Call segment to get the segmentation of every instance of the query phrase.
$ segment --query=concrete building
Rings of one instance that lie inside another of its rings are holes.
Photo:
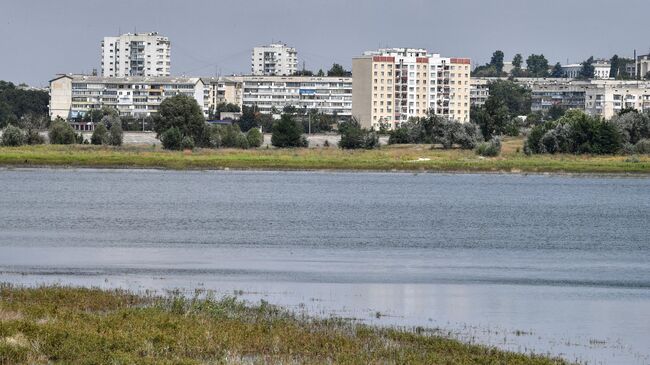
[[[285,106],[292,106],[299,109],[312,109],[324,114],[345,117],[350,117],[352,110],[352,78],[346,77],[314,77],[292,76],[245,76],[242,78],[243,86],[242,102],[243,106],[255,107],[260,113],[270,113],[274,110],[281,112]]]
[[[531,111],[536,112],[547,112],[553,106],[559,106],[568,109],[585,109],[585,97],[586,91],[591,85],[591,81],[576,81],[564,79],[552,79],[539,79],[528,83],[527,87],[531,88]]]
[[[643,79],[647,77],[645,76],[650,76],[650,54],[646,55],[642,55],[637,57],[636,64],[636,70],[637,76],[639,79]],[[634,74],[633,72],[629,74]]]
[[[297,53],[295,49],[284,44],[275,43],[265,46],[255,47],[252,52],[251,61],[251,66],[252,75],[261,76],[289,76],[294,74],[298,68]]]
[[[477,78],[473,77],[470,81],[470,106],[480,106],[484,105],[487,100],[489,96],[489,86],[490,80],[486,78]]]
[[[593,63],[594,69],[594,79],[609,79],[611,66],[609,62],[604,60],[598,60]],[[574,79],[579,77],[582,69],[582,64],[570,64],[562,66],[562,69],[565,77]]]
[[[204,113],[208,116],[210,113],[211,109],[214,110],[218,104],[225,103],[234,104],[242,108],[243,102],[243,76],[226,76],[228,77],[208,78],[201,78],[205,86],[204,99]]]
[[[461,122],[469,122],[470,98],[470,60],[466,58],[445,58],[437,54],[430,54],[426,49],[394,48],[367,52],[362,56],[353,59],[353,106],[352,115],[358,119],[363,127],[377,129],[381,126],[393,128],[412,117],[424,117],[431,113],[442,115]]]
[[[134,77],[110,78],[82,75],[60,75],[50,81],[50,115],[52,119],[59,117],[66,119],[75,119],[84,115],[92,109],[99,109],[106,106],[117,109],[120,115],[129,115],[137,118],[148,116],[158,111],[160,104],[165,98],[180,94],[187,95],[194,98],[200,105],[204,105],[204,84],[200,78],[173,77]]]
[[[102,43],[102,58],[101,63],[103,77],[119,77],[136,76],[163,77],[170,76],[171,63],[170,58],[171,45],[169,39],[157,33],[153,32],[149,33],[124,34],[116,37],[105,37]]]

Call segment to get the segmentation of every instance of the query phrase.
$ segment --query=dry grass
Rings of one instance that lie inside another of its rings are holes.
[[[416,333],[393,329],[380,329],[336,319],[319,320],[291,314],[263,302],[257,306],[248,306],[232,298],[216,299],[183,298],[173,294],[169,297],[135,296],[127,292],[59,287],[48,287],[28,289],[2,285],[0,289],[0,307],[6,313],[23,313],[18,317],[0,320],[0,364],[212,364],[269,363],[404,364],[565,364],[560,360],[505,352],[490,348],[463,344],[457,341],[438,337],[421,329]]]
[[[221,169],[226,168],[245,169],[321,170],[440,171],[493,172],[556,172],[579,173],[650,173],[650,155],[632,157],[626,156],[558,155],[541,155],[527,156],[523,154],[523,140],[519,138],[508,138],[503,141],[501,156],[492,158],[479,157],[473,151],[432,149],[427,145],[405,145],[384,147],[377,150],[342,150],[335,148],[305,149],[264,149],[245,150],[223,149],[216,150],[198,149],[192,152],[170,152],[147,146],[129,146],[116,148],[80,145],[70,146],[43,145],[12,148],[0,148],[0,166],[47,166],[190,169]]]

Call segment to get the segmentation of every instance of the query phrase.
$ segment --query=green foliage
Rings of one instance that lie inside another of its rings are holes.
[[[108,144],[109,137],[108,135],[108,131],[106,127],[103,123],[99,123],[95,128],[92,134],[91,139],[91,144],[96,145],[101,145]]]
[[[343,68],[344,67],[337,63],[334,63],[330,69],[327,73],[327,76],[332,77],[349,77],[352,73],[348,71]]]
[[[176,128],[180,133],[182,137],[178,141],[179,145],[183,136],[188,136],[192,138],[198,146],[208,145],[207,128],[202,110],[194,98],[181,94],[166,99],[161,102],[159,111],[154,118],[154,129],[159,137],[164,132],[172,128]]]
[[[374,131],[362,128],[356,119],[352,119],[349,121],[344,122],[339,125],[339,130],[341,137],[338,146],[343,149],[373,149],[379,147],[379,141],[377,133]]]
[[[26,132],[26,136],[25,143],[29,145],[38,145],[46,143],[44,137],[40,135],[38,131],[33,129],[31,130],[27,130]]]
[[[118,122],[113,124],[110,129],[108,139],[108,144],[112,145],[113,146],[121,146],[123,142],[123,132],[122,128],[121,123]]]
[[[478,155],[486,157],[494,157],[498,156],[501,152],[501,143],[500,138],[496,137],[487,142],[482,142],[478,144],[475,151]]]
[[[180,149],[185,150],[189,149],[190,150],[194,149],[195,146],[194,141],[191,136],[184,136],[181,141],[180,145]]]
[[[58,118],[50,124],[50,128],[48,132],[49,140],[51,144],[73,144],[78,143],[78,138],[73,128],[67,122],[60,118]]]
[[[258,128],[253,128],[248,131],[246,136],[248,143],[249,147],[256,148],[260,147],[263,143],[264,138],[262,134],[259,130]]]
[[[578,76],[579,79],[585,79],[583,80],[591,79],[594,77],[595,69],[594,65],[593,67],[594,60],[593,56],[581,63],[581,68],[579,73]]]
[[[0,81],[0,129],[11,123],[16,125],[25,115],[34,114],[40,116],[44,116],[48,114],[49,95],[46,91],[34,90],[26,90],[16,87],[12,82]]]
[[[248,149],[250,146],[247,136],[245,133],[240,132],[236,137],[235,144],[233,147],[241,149]]]
[[[512,117],[530,114],[532,101],[531,96],[531,91],[525,87],[515,82],[508,80],[497,80],[489,84],[489,88],[490,98],[502,100],[505,104],[511,117]]]
[[[500,50],[496,50],[493,54],[490,63],[491,66],[494,66],[498,74],[502,74],[503,70],[504,62],[504,53]]]
[[[547,122],[532,129],[528,136],[525,146],[526,153],[539,153],[612,154],[617,152],[623,148],[623,136],[619,128],[616,124],[597,117],[592,117],[579,110],[568,110],[565,115],[556,121]]]
[[[537,55],[532,53],[526,60],[527,67],[527,71],[530,77],[547,77],[549,68],[548,61],[543,54]]]
[[[482,139],[478,128],[475,124],[455,122],[444,117],[431,114],[427,117],[423,118],[414,118],[402,124],[390,133],[388,144],[417,143],[423,143],[440,144],[444,149],[448,149],[456,145],[463,149],[473,149],[478,141]]]
[[[623,112],[616,116],[610,120],[621,130],[624,141],[635,145],[639,140],[650,138],[650,113],[638,113],[635,109],[624,113]]]
[[[650,154],[650,139],[640,139],[634,146],[634,152],[640,154]]]
[[[555,104],[550,107],[546,113],[546,118],[549,120],[556,120],[560,118],[566,113],[567,109],[567,108],[560,105]]]
[[[2,130],[2,135],[0,139],[0,146],[15,147],[23,145],[25,142],[25,135],[21,129],[13,125],[9,125]]]
[[[523,60],[523,58],[521,54],[516,54],[513,59],[512,62],[513,67],[516,68],[521,68]]]
[[[560,63],[558,61],[554,66],[551,72],[551,74],[550,76],[554,78],[560,78],[564,77],[564,72]]]
[[[244,106],[242,114],[240,118],[236,123],[239,127],[241,131],[246,132],[251,129],[259,126],[259,117],[260,113],[255,111],[253,107]]]
[[[470,113],[470,117],[472,122],[480,127],[481,132],[486,139],[490,139],[494,136],[501,135],[519,135],[520,120],[516,117],[530,114],[531,110],[531,92],[526,88],[510,80],[498,80],[489,84],[490,94],[484,105],[477,107],[473,107]]]
[[[306,147],[308,146],[306,139],[302,136],[303,130],[302,126],[298,124],[290,114],[283,114],[280,120],[275,123],[272,129],[273,131],[271,141],[273,146],[283,148]]]
[[[160,138],[162,145],[164,149],[173,150],[181,150],[181,144],[183,137],[182,133],[180,131],[177,127],[172,127],[167,130],[161,134]]]

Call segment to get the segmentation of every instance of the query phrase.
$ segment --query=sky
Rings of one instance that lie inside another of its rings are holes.
[[[529,53],[545,54],[551,64],[582,61],[590,56],[610,58],[614,54],[631,57],[635,48],[640,53],[649,53],[650,43],[646,30],[650,6],[649,0],[629,0],[622,4],[608,0],[329,0],[103,0],[0,0],[0,79],[35,86],[47,86],[49,80],[59,73],[90,73],[95,68],[99,70],[102,38],[128,32],[157,32],[170,38],[172,44],[171,65],[173,75],[207,76],[250,73],[250,55],[252,47],[280,41],[296,48],[299,60],[310,70],[327,69],[335,62],[350,68],[352,58],[366,51],[383,47],[420,47],[447,57],[470,57],[474,65],[486,63],[495,49],[503,50],[508,61],[518,52],[526,58]]]

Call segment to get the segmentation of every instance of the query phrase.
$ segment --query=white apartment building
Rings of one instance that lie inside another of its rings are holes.
[[[102,76],[108,77],[146,76],[155,77],[164,76],[162,77],[170,76],[171,63],[170,60],[170,50],[171,46],[168,38],[154,32],[150,33],[123,34],[117,37],[105,37],[102,43],[102,59],[101,64],[102,72]]]
[[[393,128],[412,117],[425,117],[431,112],[462,122],[469,122],[470,102],[470,58],[446,58],[436,54],[430,54],[426,49],[393,48],[367,52],[362,56],[353,59],[352,73],[354,78],[353,85],[353,104],[352,115],[358,119],[363,127],[378,129],[382,125],[389,128]]]
[[[608,119],[618,114],[622,109],[629,108],[633,108],[639,111],[650,111],[650,82],[646,81],[593,81],[590,86],[586,89],[585,96],[585,111],[591,115],[596,115]]]
[[[320,113],[345,117],[351,116],[352,106],[352,78],[346,77],[316,77],[294,76],[245,76],[242,78],[243,86],[242,102],[243,106],[255,107],[260,113],[270,113],[276,109],[280,113],[285,106],[292,106],[298,109],[316,110]]]
[[[161,103],[165,98],[181,94],[193,97],[200,106],[204,105],[204,84],[200,78],[171,77],[134,77],[108,78],[96,76],[78,75],[60,75],[50,81],[50,118],[60,117],[66,119],[75,119],[84,115],[92,109],[99,109],[105,106],[117,109],[120,115],[129,115],[135,117],[143,117],[148,116],[158,111]]]
[[[297,53],[295,48],[289,47],[285,44],[276,43],[266,46],[262,46],[253,48],[251,59],[251,66],[252,75],[259,76],[289,76],[294,74],[298,68]]]
[[[228,103],[238,105],[241,109],[243,105],[243,76],[228,76],[226,77],[219,77],[201,78],[205,86],[204,99],[204,114],[209,115],[211,109],[214,109],[219,103]]]

